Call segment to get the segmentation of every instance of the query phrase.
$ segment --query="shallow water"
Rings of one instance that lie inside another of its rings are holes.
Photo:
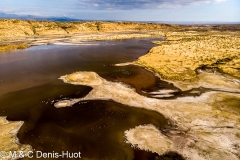
[[[1,53],[0,58],[0,89],[1,91],[0,96],[11,91],[15,91],[29,87],[36,86],[44,84],[51,82],[58,83],[57,79],[62,75],[71,73],[77,71],[94,71],[103,76],[119,69],[119,67],[112,66],[115,64],[125,62],[132,61],[136,59],[140,56],[146,53],[153,45],[149,40],[143,40],[112,41],[108,42],[94,42],[99,45],[85,46],[53,46],[55,45],[33,47],[29,49],[18,51],[11,52]]]
[[[83,158],[102,159],[155,159],[156,154],[138,150],[131,148],[129,144],[124,143],[124,131],[139,125],[151,123],[162,129],[167,125],[167,120],[160,114],[156,112],[143,109],[134,108],[111,101],[88,101],[76,104],[73,107],[57,109],[53,105],[56,101],[65,99],[82,97],[91,91],[91,87],[70,85],[64,83],[58,79],[60,76],[77,71],[94,71],[104,78],[111,81],[120,81],[128,84],[136,88],[137,93],[147,96],[151,96],[147,93],[141,91],[163,89],[177,89],[172,85],[166,82],[161,81],[151,73],[140,67],[131,65],[127,66],[114,66],[114,64],[134,61],[140,56],[147,53],[150,48],[155,45],[150,42],[157,39],[134,39],[134,40],[99,42],[91,42],[96,45],[88,46],[57,46],[53,45],[33,47],[25,50],[1,53],[0,58],[0,116],[7,116],[7,119],[17,121],[22,120],[25,122],[18,133],[18,137],[21,143],[29,144],[36,150],[40,150],[46,152],[54,152],[67,151],[72,152],[81,151]],[[174,153],[170,153],[166,155],[158,158],[182,159],[182,157]]]

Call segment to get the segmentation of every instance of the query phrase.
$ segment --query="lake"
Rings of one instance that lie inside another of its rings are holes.
[[[141,39],[136,39],[117,41],[107,41],[89,42],[85,45],[73,46],[67,46],[49,45],[32,47],[28,49],[1,53],[0,58],[0,116],[7,116],[7,120],[14,121],[24,121],[24,124],[17,135],[21,144],[30,144],[35,151],[50,152],[60,152],[64,151],[75,152],[81,152],[82,159],[101,159],[128,160],[168,159],[183,159],[181,155],[173,152],[168,153],[162,156],[153,153],[132,148],[129,144],[125,143],[124,131],[139,125],[150,124],[157,126],[160,130],[168,126],[168,121],[164,116],[157,112],[144,109],[131,107],[109,100],[98,100],[86,101],[75,104],[71,107],[63,108],[55,108],[53,104],[60,100],[83,97],[88,94],[92,88],[85,86],[78,86],[67,84],[58,79],[60,76],[72,73],[78,71],[93,71],[97,73],[102,77],[109,81],[125,83],[136,89],[136,92],[145,96],[151,97],[150,92],[161,89],[171,89],[178,90],[172,84],[162,81],[152,73],[139,66],[132,65],[122,66],[115,66],[115,64],[130,62],[147,53],[149,49],[155,46],[151,41],[156,40],[163,40],[160,38],[145,38]],[[173,97],[182,95],[181,91],[177,91]]]

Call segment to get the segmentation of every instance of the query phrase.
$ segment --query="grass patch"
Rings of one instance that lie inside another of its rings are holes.
[[[25,49],[29,47],[29,45],[25,43],[15,43],[17,44],[12,44],[0,45],[0,52],[8,51],[20,49]]]

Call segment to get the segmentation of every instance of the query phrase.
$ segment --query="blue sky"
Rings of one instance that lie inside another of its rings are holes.
[[[26,15],[47,16],[64,16],[74,18],[92,20],[118,20],[141,21],[209,21],[232,22],[240,22],[240,0],[0,0],[0,12],[2,13]]]

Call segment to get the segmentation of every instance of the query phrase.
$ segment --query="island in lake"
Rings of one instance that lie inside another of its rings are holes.
[[[61,22],[0,19],[0,148],[0,152],[5,154],[5,159],[12,159],[10,152],[24,151],[25,158],[29,152],[33,154],[33,159],[38,159],[40,155],[34,154],[42,152],[47,153],[67,151],[71,153],[81,152],[81,159],[125,159],[129,160],[160,159],[179,159],[203,160],[211,159],[238,160],[240,156],[240,25],[223,24],[213,25],[176,25],[152,23],[120,22],[103,22],[99,21],[85,22]],[[17,154],[18,158],[24,158]]]

